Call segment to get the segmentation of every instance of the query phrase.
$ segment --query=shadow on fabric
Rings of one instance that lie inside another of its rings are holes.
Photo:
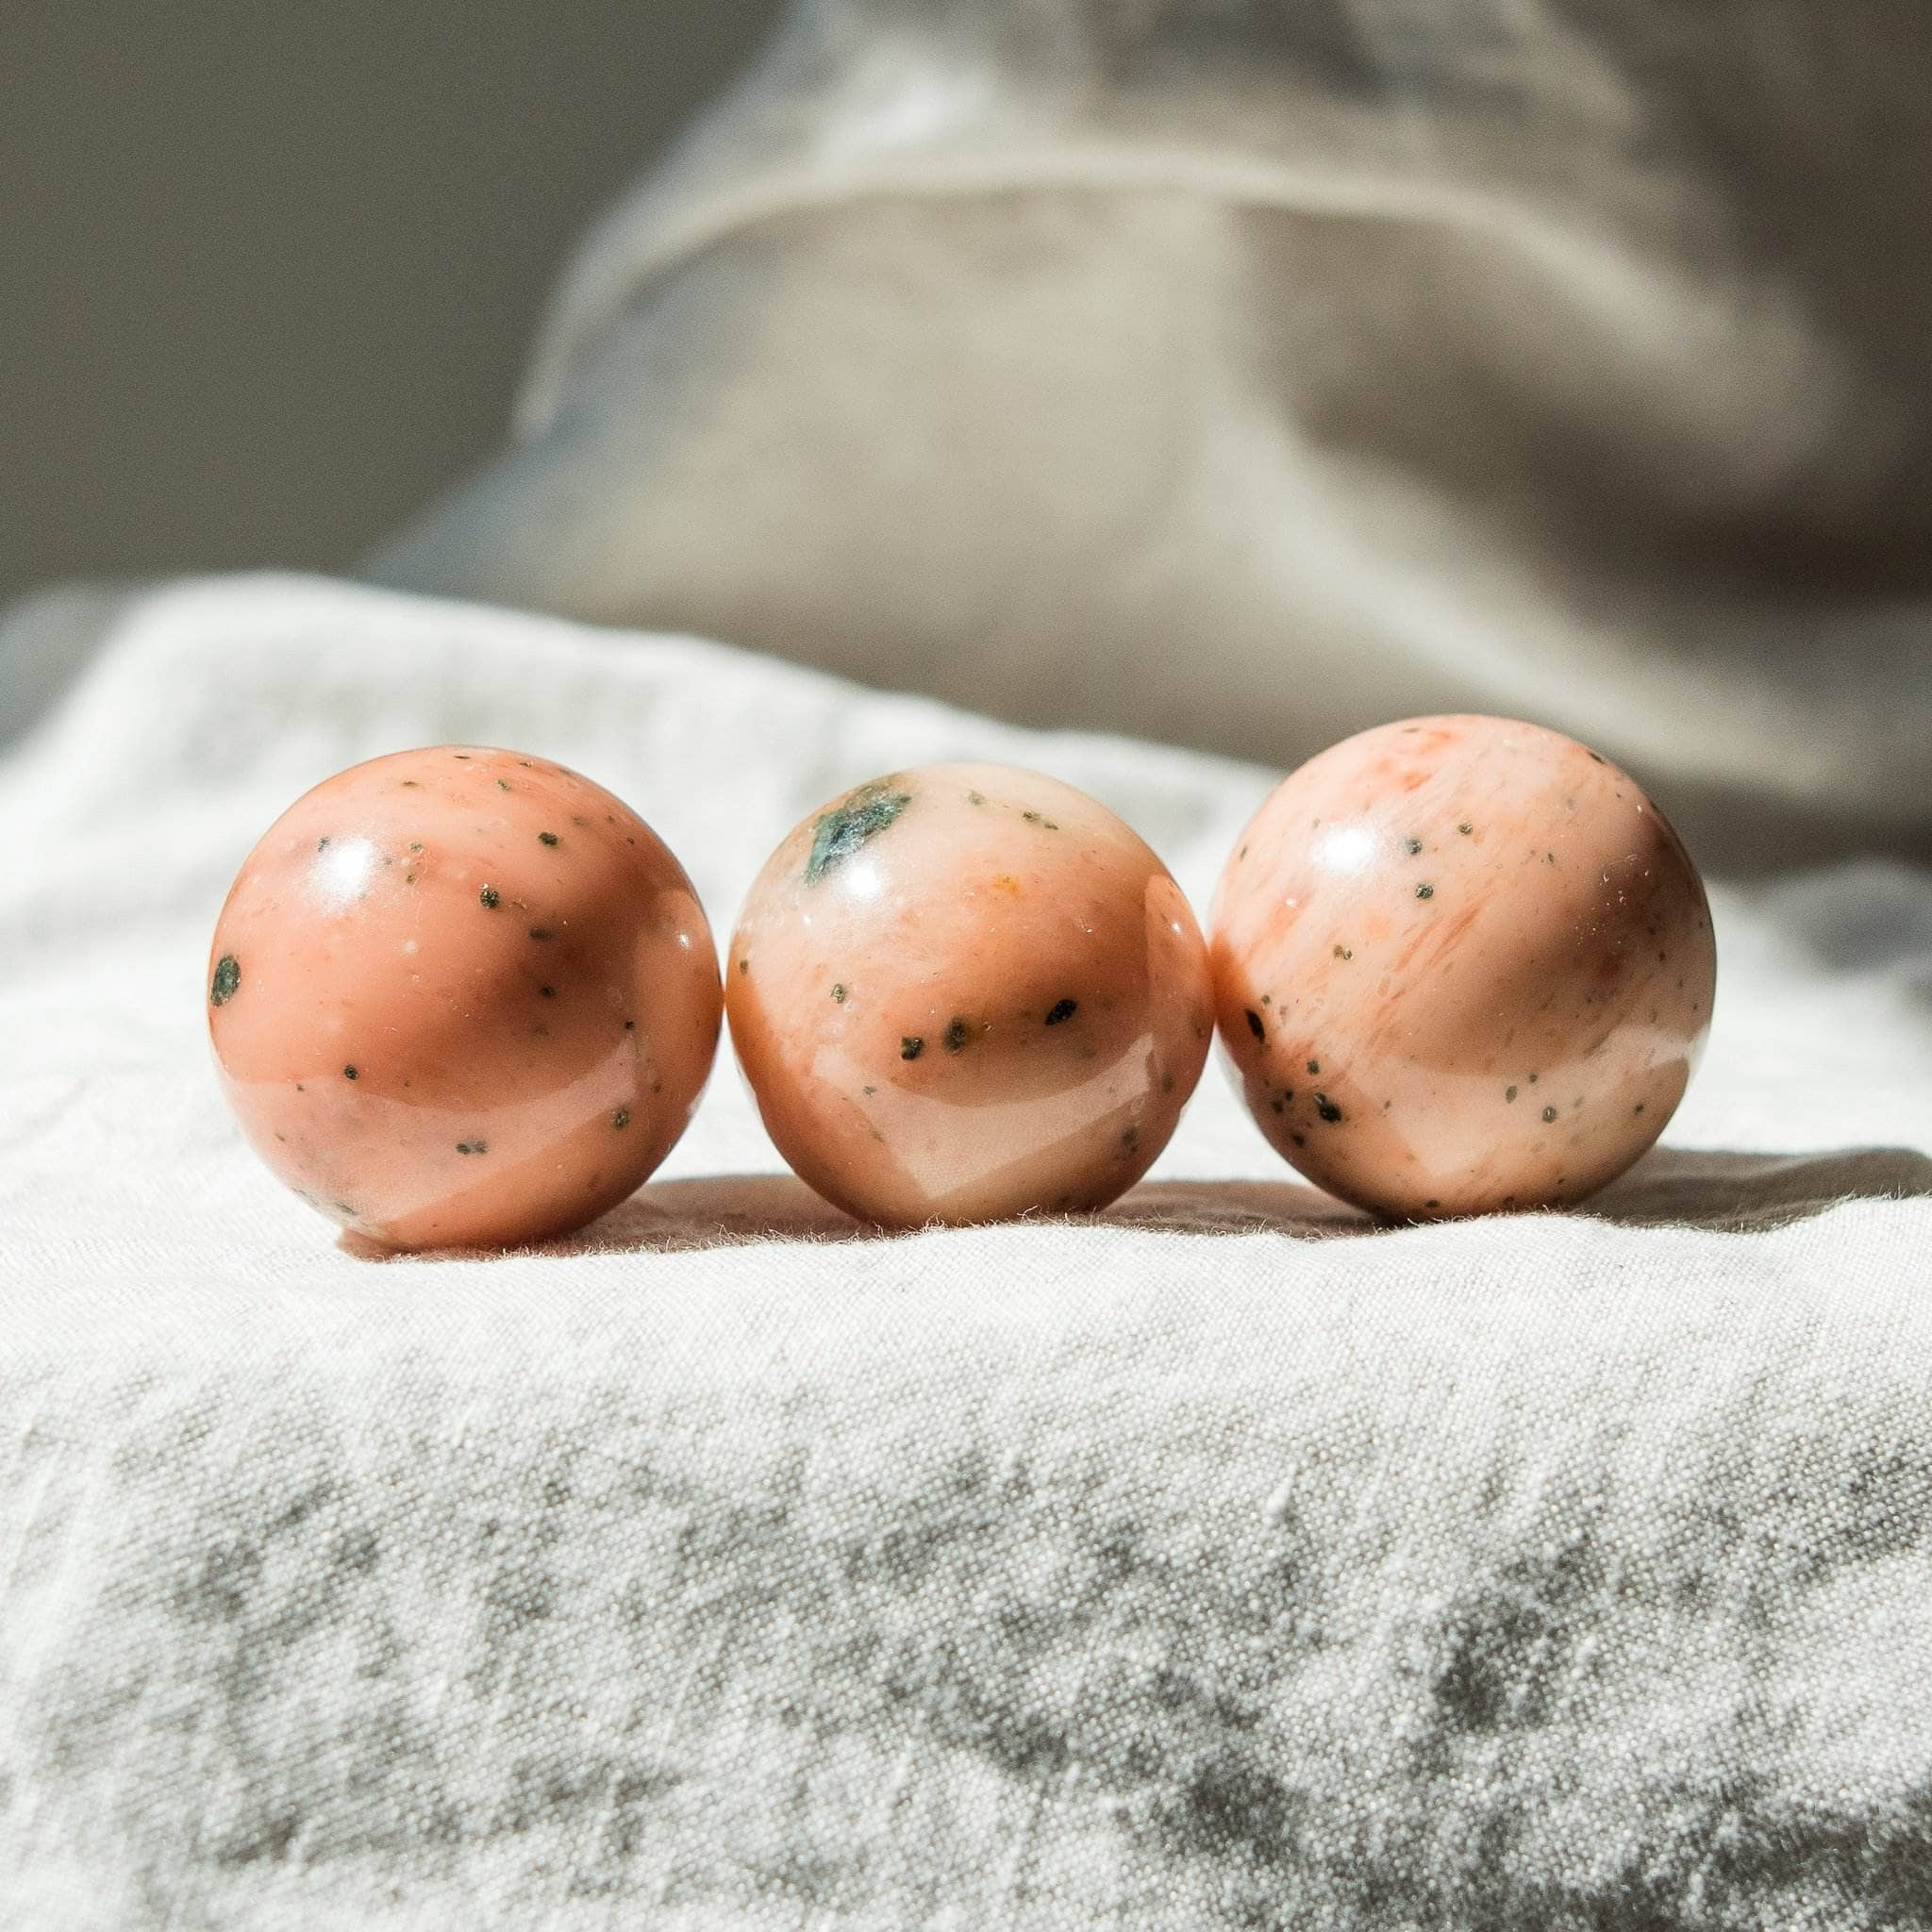
[[[1932,1157],[1907,1148],[1880,1146],[1800,1153],[1749,1153],[1654,1148],[1630,1172],[1577,1208],[1553,1210],[1631,1226],[1683,1226],[1732,1233],[1760,1230],[1818,1214],[1850,1200],[1932,1197]],[[878,1241],[908,1238],[857,1223],[786,1174],[701,1176],[649,1184],[581,1234],[543,1247],[547,1253],[669,1252],[768,1241]],[[1142,1183],[1109,1208],[1092,1215],[1038,1218],[1073,1224],[1191,1234],[1274,1234],[1304,1239],[1397,1235],[1406,1224],[1381,1222],[1300,1182],[1189,1180]],[[343,1235],[342,1250],[370,1261],[398,1258],[357,1236]]]

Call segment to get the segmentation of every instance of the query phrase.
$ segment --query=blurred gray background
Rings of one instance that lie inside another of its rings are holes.
[[[521,0],[430,0],[281,8],[218,0],[7,0],[0,17],[0,601],[49,580],[262,564],[341,567],[497,442],[547,284],[587,221],[746,60],[777,11],[776,0],[579,0],[554,9]]]

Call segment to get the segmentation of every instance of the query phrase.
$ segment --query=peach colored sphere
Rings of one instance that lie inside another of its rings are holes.
[[[516,1244],[578,1228],[627,1196],[660,1162],[686,1127],[714,1059],[723,1007],[713,939],[686,873],[652,830],[611,793],[551,761],[486,747],[441,746],[387,756],[344,771],[305,794],[269,829],[243,864],[216,924],[207,991],[211,1040],[226,1094],[250,1142],[277,1175],[325,1215],[390,1248]]]
[[[944,764],[891,774],[845,793],[791,830],[754,883],[726,958],[726,1003],[736,1053],[777,1148],[810,1187],[856,1217],[891,1227],[1100,1208],[1135,1183],[1164,1147],[1201,1073],[1213,1024],[1206,947],[1190,907],[1159,858],[1121,819],[1073,788],[1031,772],[987,764]]]
[[[1369,730],[1316,757],[1277,786],[1246,827],[1221,877],[1211,921],[1218,1024],[1224,1058],[1264,1135],[1292,1167],[1337,1196],[1391,1217],[1433,1217],[1575,1202],[1622,1173],[1657,1138],[1683,1095],[1708,1031],[1716,952],[1700,874],[1670,824],[1627,775],[1575,741],[1530,724],[1476,715],[1417,719]]]

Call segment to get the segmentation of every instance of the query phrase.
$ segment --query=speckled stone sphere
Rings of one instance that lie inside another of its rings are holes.
[[[1274,791],[1245,829],[1222,875],[1211,917],[1218,1031],[1232,1074],[1270,1143],[1300,1173],[1339,1197],[1390,1217],[1437,1217],[1576,1202],[1624,1171],[1658,1137],[1685,1091],[1710,1024],[1716,958],[1707,898],[1697,870],[1670,824],[1626,774],[1575,741],[1530,724],[1476,715],[1420,719],[1367,730],[1308,761]]]
[[[817,1191],[856,1217],[890,1227],[1104,1207],[1139,1179],[1167,1141],[1202,1070],[1213,1024],[1206,947],[1187,900],[1158,857],[1121,819],[1073,788],[1031,772],[987,764],[943,764],[891,774],[851,791],[796,826],[775,850],[751,890],[726,958],[726,1002],[734,1045],[765,1123],[784,1158]]]
[[[625,1198],[658,1166],[685,1129],[715,1058],[723,1002],[712,936],[687,874],[662,841],[619,799],[570,770],[509,751],[458,745],[399,753],[345,770],[304,795],[270,828],[243,864],[216,924],[206,992],[211,1039],[226,1095],[250,1142],[277,1175],[325,1215],[391,1249],[518,1244],[572,1231]]]

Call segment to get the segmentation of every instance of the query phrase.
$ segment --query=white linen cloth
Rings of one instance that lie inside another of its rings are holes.
[[[1097,793],[1160,849],[1198,905],[1272,772],[1113,738],[1034,733],[715,646],[294,578],[181,584],[125,603],[75,689],[0,760],[5,892],[0,995],[0,1925],[33,1932],[206,1928],[1020,1927],[1923,1927],[1932,1907],[1932,877],[1875,861],[1712,891],[1722,964],[1710,1049],[1664,1148],[1583,1210],[1380,1230],[1292,1180],[1212,1067],[1155,1177],[1107,1215],[884,1239],[862,1235],[785,1176],[728,1069],[658,1179],[576,1241],[508,1256],[361,1259],[254,1161],[223,1110],[204,1043],[206,943],[227,880],[260,831],[305,787],[357,758],[450,738],[508,743],[569,761],[633,802],[688,863],[721,938],[768,846],[823,797],[883,768],[956,756],[1030,763]]]

